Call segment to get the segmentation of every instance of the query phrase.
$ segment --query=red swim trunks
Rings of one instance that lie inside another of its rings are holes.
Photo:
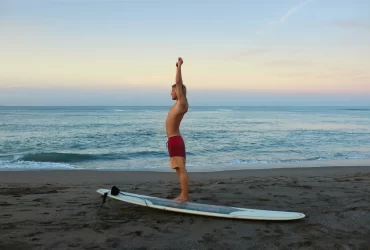
[[[169,155],[171,157],[176,156],[180,156],[186,158],[186,153],[184,140],[183,140],[182,136],[171,136],[173,137],[169,137],[167,144]]]

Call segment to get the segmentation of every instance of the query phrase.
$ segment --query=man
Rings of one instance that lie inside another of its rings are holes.
[[[173,100],[176,100],[175,104],[170,108],[166,121],[166,132],[168,139],[167,145],[170,158],[170,164],[171,168],[176,170],[180,180],[181,190],[181,194],[174,200],[184,201],[188,201],[188,182],[189,180],[185,165],[186,163],[186,159],[185,144],[179,130],[180,124],[185,114],[188,110],[188,104],[186,96],[186,87],[184,86],[182,81],[181,70],[183,62],[182,58],[178,58],[176,74],[176,83],[172,86],[172,90],[171,95]]]

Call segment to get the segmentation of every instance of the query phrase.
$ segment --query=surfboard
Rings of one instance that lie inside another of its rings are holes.
[[[119,191],[120,192],[116,195],[111,194],[111,190],[102,188],[97,190],[97,192],[103,195],[106,193],[108,197],[129,203],[152,208],[176,212],[192,214],[198,215],[219,217],[235,219],[256,220],[276,220],[280,221],[287,220],[295,220],[304,218],[305,214],[297,212],[282,211],[266,210],[243,208],[229,206],[215,205],[191,202],[184,202],[168,199],[137,194]]]

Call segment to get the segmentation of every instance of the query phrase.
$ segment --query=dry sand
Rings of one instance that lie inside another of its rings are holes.
[[[262,209],[304,212],[308,217],[298,221],[281,222],[225,219],[169,212],[129,204],[108,198],[102,209],[97,213],[102,201],[101,196],[95,191],[99,188],[110,188],[115,185],[124,191],[166,198],[174,198],[180,191],[176,173],[146,172],[92,171],[75,170],[65,171],[0,171],[0,249],[179,249],[353,249],[370,249],[370,167],[324,167],[317,168],[254,170],[234,171],[207,173],[190,173],[190,200],[195,202]]]

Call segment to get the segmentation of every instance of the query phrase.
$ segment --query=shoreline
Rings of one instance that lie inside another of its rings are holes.
[[[81,181],[93,184],[110,181],[114,186],[114,183],[122,183],[125,179],[128,183],[151,182],[158,181],[162,182],[167,181],[178,183],[178,177],[175,171],[170,172],[150,171],[132,171],[110,170],[80,170],[52,170],[10,171],[0,171],[0,183],[6,184],[40,183],[54,183],[58,182],[79,184]],[[298,177],[305,177],[305,178],[323,175],[339,176],[345,174],[350,174],[354,175],[359,173],[370,174],[370,164],[367,166],[341,166],[319,167],[289,168],[261,169],[237,170],[233,170],[209,172],[188,172],[190,181],[204,181],[255,177],[262,178],[279,177],[284,176],[293,178]]]
[[[319,168],[328,167],[365,166],[370,166],[370,158],[363,158],[359,159],[331,160],[298,161],[281,163],[283,162],[269,163],[261,163],[239,164],[219,164],[211,165],[191,166],[187,166],[187,171],[194,173],[208,173],[217,172],[257,170],[280,169],[286,169]],[[131,169],[126,169],[117,167],[115,168],[68,168],[1,168],[0,173],[5,172],[12,171],[16,172],[31,171],[110,171],[137,172],[166,172],[171,173],[174,171],[168,166],[163,167],[153,168]],[[46,164],[48,162],[43,162]]]
[[[154,209],[121,202],[108,198],[101,210],[102,196],[95,191],[100,188],[110,188],[114,185],[123,191],[171,199],[178,195],[180,188],[178,177],[174,172],[75,170],[25,171],[0,171],[0,249],[197,249],[201,250],[212,249],[349,249],[367,250],[370,246],[370,218],[369,214],[370,166],[353,166],[349,165],[336,167],[239,170],[216,172],[190,172],[189,201],[200,203],[258,209],[302,212],[307,216],[300,220],[285,222],[226,219],[196,215],[192,215]]]

